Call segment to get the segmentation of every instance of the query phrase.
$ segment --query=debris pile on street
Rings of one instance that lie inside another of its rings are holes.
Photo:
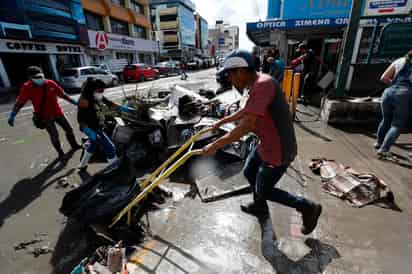
[[[361,207],[380,201],[385,200],[389,203],[394,203],[394,197],[393,193],[385,182],[373,174],[369,173],[361,173],[353,169],[333,160],[321,159],[313,159],[309,166],[312,171],[321,177],[322,183],[322,189],[326,192],[343,200],[344,200],[354,207]]]
[[[18,251],[25,250],[32,254],[33,254],[34,257],[38,257],[41,255],[51,253],[55,250],[52,248],[50,248],[50,242],[45,245],[38,246],[39,244],[47,240],[47,234],[45,233],[36,233],[34,238],[30,240],[21,242],[17,244],[13,247],[16,252]],[[33,245],[37,245],[37,246],[32,247]]]
[[[140,221],[144,213],[154,208],[159,208],[169,197],[173,196],[167,188],[157,187],[140,203],[130,209],[126,218],[122,218],[120,222],[112,223],[114,217],[131,203],[147,187],[145,178],[138,178],[138,170],[147,169],[148,164],[151,170],[172,153],[178,149],[197,133],[212,126],[218,119],[239,109],[242,97],[235,91],[228,91],[216,96],[210,89],[199,92],[203,95],[176,85],[172,90],[159,92],[156,98],[143,98],[135,96],[126,98],[126,104],[136,109],[137,113],[113,117],[113,113],[106,113],[106,129],[118,149],[121,160],[118,166],[110,166],[100,171],[66,194],[63,200],[60,210],[64,215],[92,227],[97,234],[113,244],[120,241],[130,245],[138,242],[144,237],[145,223]],[[94,258],[100,259],[84,259],[71,273],[113,273],[109,253],[110,247],[103,247],[96,251]],[[249,135],[233,145],[224,149],[229,158],[235,156],[238,162],[244,159],[256,142],[255,135]],[[235,175],[232,179],[228,178],[228,187],[220,191],[197,190],[202,192],[202,199],[210,201],[226,195],[230,192],[235,192],[250,187],[243,181],[240,187],[232,181]],[[221,136],[234,128],[235,124],[227,124],[216,132],[207,131],[196,140],[189,149],[203,147],[205,143]],[[228,165],[218,176],[231,176],[238,171],[241,165],[237,165],[234,169]],[[67,185],[67,181],[63,177],[61,185]],[[122,271],[125,269],[116,269],[114,273]]]

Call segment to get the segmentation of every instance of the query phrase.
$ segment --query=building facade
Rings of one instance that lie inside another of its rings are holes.
[[[208,23],[204,18],[199,15],[201,14],[196,13],[195,15],[196,29],[196,42],[197,56],[203,58],[209,58],[210,56],[209,44],[208,37],[209,28],[208,27]]]
[[[152,34],[149,13],[149,5],[148,0],[82,0],[82,4],[84,11],[87,29],[88,45],[86,51],[88,59],[87,62],[92,65],[97,65],[104,64],[108,65],[113,72],[121,72],[124,66],[130,63],[139,63],[153,64],[158,50],[156,42],[152,40]]]
[[[215,50],[215,57],[222,57],[226,54],[235,49],[239,48],[239,26],[231,26],[230,24],[226,23],[222,20],[217,20],[215,26],[215,27],[209,30],[209,39],[211,43]]]
[[[4,91],[16,89],[26,80],[25,70],[28,66],[35,65],[42,67],[47,77],[59,81],[59,72],[66,67],[79,66],[86,63],[85,48],[87,41],[87,30],[85,24],[85,20],[80,0],[44,0],[40,1],[32,0],[1,0],[0,5],[0,90]]]
[[[195,6],[193,2],[189,0],[150,0],[150,6],[153,29],[159,47],[160,59],[165,60],[172,59],[179,60],[183,59],[190,60],[197,54],[196,47],[196,25],[194,13],[195,11]]]

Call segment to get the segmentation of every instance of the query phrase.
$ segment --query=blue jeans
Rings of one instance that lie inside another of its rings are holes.
[[[243,171],[244,175],[250,184],[253,191],[254,201],[258,206],[267,206],[266,201],[267,200],[281,204],[288,207],[294,208],[299,211],[301,211],[309,207],[312,203],[302,197],[295,196],[287,192],[274,187],[288,169],[288,165],[273,167],[262,161],[258,153],[257,148],[255,148],[248,157]]]
[[[98,144],[101,145],[106,155],[107,159],[113,159],[116,155],[116,150],[115,146],[110,139],[103,130],[97,130],[96,132],[97,136],[97,140],[93,141],[89,140],[89,145],[87,148],[87,152],[91,153],[92,154],[94,153],[96,149]]]
[[[395,143],[400,134],[401,130],[407,127],[412,115],[411,107],[412,103],[412,90],[409,88],[401,86],[393,86],[386,89],[385,90],[382,97],[381,109],[383,118],[379,126],[377,133],[377,143],[380,147],[380,150],[385,152],[390,150],[391,146]]]

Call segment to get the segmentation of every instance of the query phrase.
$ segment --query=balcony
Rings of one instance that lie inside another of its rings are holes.
[[[160,22],[160,30],[177,29],[178,27],[178,22],[177,20],[175,21],[170,21]]]
[[[177,7],[173,7],[171,8],[165,8],[160,10],[159,13],[160,16],[171,15],[177,15],[178,12]]]
[[[175,35],[164,35],[163,38],[164,43],[177,43],[178,41],[178,37],[175,33]]]

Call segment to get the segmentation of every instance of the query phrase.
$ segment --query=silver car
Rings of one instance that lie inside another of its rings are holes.
[[[97,67],[91,66],[84,66],[86,67],[69,68],[64,70],[61,74],[61,85],[64,89],[69,90],[80,90],[87,79],[91,77],[102,80],[107,86],[116,86],[119,82],[118,77],[110,72]]]

